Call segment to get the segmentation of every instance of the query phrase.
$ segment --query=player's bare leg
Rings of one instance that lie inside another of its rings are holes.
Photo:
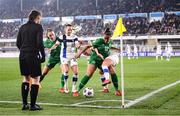
[[[94,73],[97,67],[93,64],[88,64],[86,75],[83,77],[78,87],[78,92],[80,92],[80,91],[87,83]]]
[[[63,64],[62,66],[63,70],[64,80],[65,85],[64,86],[64,91],[65,93],[69,93],[68,84],[68,77],[69,69],[69,65],[67,64]]]
[[[119,87],[118,83],[118,79],[116,74],[115,71],[114,67],[112,66],[110,66],[109,69],[111,76],[112,82],[114,86],[115,90],[115,95],[117,96],[121,96],[122,95],[121,92],[118,87]]]
[[[78,80],[78,66],[76,65],[72,66],[71,68],[73,72],[72,84],[72,88],[73,96],[75,97],[79,96],[78,92],[77,91],[76,85]]]
[[[104,86],[111,83],[110,79],[109,78],[109,68],[113,63],[114,62],[110,59],[105,59],[102,64],[102,68],[105,79],[106,80],[104,80],[102,85]]]
[[[64,66],[60,65],[60,72],[62,72],[62,76],[59,78],[61,78],[60,81],[61,85],[60,86],[62,87],[59,88],[59,92],[62,93],[66,92],[64,91],[64,87],[65,83],[64,76],[63,71],[64,73],[63,68],[63,67]]]
[[[108,84],[104,86],[103,87],[102,92],[105,93],[109,93]],[[101,74],[100,78],[102,82],[102,84],[105,80],[105,78],[102,71],[99,71],[100,76]]]
[[[47,67],[46,65],[43,69],[42,74],[40,78],[40,82],[41,82],[51,69],[52,68]]]
[[[39,89],[40,88],[41,90],[42,86],[41,83],[46,75],[47,75],[52,68],[51,68],[47,66],[46,65],[43,69],[42,74],[40,77]]]

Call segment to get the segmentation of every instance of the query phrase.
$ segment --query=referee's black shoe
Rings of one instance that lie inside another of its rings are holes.
[[[23,110],[29,110],[29,105],[27,104],[23,104],[22,109]]]
[[[36,104],[33,106],[30,105],[30,106],[29,110],[32,111],[38,110],[42,110],[44,109],[40,107],[40,106]]]

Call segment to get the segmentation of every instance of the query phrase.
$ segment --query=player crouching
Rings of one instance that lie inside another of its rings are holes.
[[[91,55],[90,56],[90,60],[87,69],[87,73],[83,78],[80,83],[78,90],[78,92],[82,89],[92,76],[96,69],[98,68],[103,72],[107,73],[107,71],[109,75],[109,72],[112,78],[112,81],[116,89],[116,95],[121,96],[121,92],[118,89],[118,81],[117,76],[112,68],[108,64],[106,68],[106,63],[107,64],[109,58],[107,58],[109,55],[109,50],[118,50],[119,52],[119,49],[112,47],[112,40],[110,40],[112,34],[110,30],[108,29],[106,29],[104,38],[100,38],[96,40],[96,41],[89,45],[88,45],[81,51],[76,55],[76,58],[79,58],[82,53],[87,53],[88,50],[92,51]],[[110,83],[110,81],[107,76],[104,80],[103,78],[104,76],[100,78],[103,82],[103,85],[106,85]],[[102,68],[103,61],[105,67]],[[104,58],[106,59],[104,63]],[[109,70],[110,67],[110,72]]]

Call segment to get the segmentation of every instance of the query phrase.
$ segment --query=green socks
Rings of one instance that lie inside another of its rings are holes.
[[[44,79],[45,75],[46,74],[42,74],[40,77],[40,82]]]
[[[115,90],[118,90],[118,79],[116,74],[112,74],[111,76],[113,84],[115,88]]]
[[[89,76],[85,75],[82,79],[80,83],[78,88],[78,92],[80,92],[81,89],[86,85],[90,78]]]
[[[60,84],[61,88],[64,88],[64,83],[65,85],[64,79],[64,75],[62,74],[63,75],[59,78],[62,78],[60,80],[61,86]]]

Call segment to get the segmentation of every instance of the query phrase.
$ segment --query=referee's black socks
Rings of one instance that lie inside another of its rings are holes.
[[[31,105],[30,103],[31,107],[35,106],[37,97],[38,95],[39,85],[33,84],[31,86],[30,98],[31,96]]]
[[[23,105],[27,105],[28,101],[27,103],[27,99],[29,91],[29,83],[25,82],[23,82],[21,86],[21,93],[22,97]]]

